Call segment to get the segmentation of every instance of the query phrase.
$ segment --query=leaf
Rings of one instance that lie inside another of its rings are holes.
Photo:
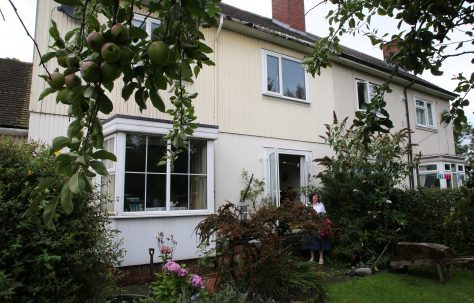
[[[59,136],[59,137],[54,138],[52,143],[52,147],[54,151],[58,151],[65,147],[66,146],[70,143],[71,143],[71,140],[68,138],[63,136]]]
[[[122,98],[126,101],[128,100],[133,92],[137,86],[137,83],[133,82],[131,82],[129,83],[123,87],[122,92]]]
[[[47,62],[53,58],[56,57],[56,52],[49,52],[47,53],[46,53],[41,57],[42,63],[46,63]],[[38,64],[41,65],[41,62]]]
[[[80,194],[84,193],[86,186],[85,179],[84,181],[85,176],[84,175],[79,173],[75,173],[69,180],[67,183],[67,185],[70,191],[74,194]]]
[[[139,107],[140,111],[146,109],[146,105],[144,97],[144,89],[145,88],[141,87],[135,92],[135,101]]]
[[[49,201],[44,209],[43,216],[43,220],[46,226],[47,226],[52,229],[54,229],[54,225],[52,221],[54,214],[55,213],[59,197],[57,197],[50,201]]]
[[[92,15],[89,15],[87,18],[87,24],[89,31],[89,32],[96,31],[100,31],[100,24],[98,20]]]
[[[39,97],[39,101],[43,100],[45,97],[51,94],[56,92],[57,90],[57,89],[50,87],[48,87],[42,91]]]
[[[154,90],[153,88],[149,90],[149,93],[151,101],[154,107],[156,108],[161,112],[165,112],[165,105],[161,97],[157,92],[155,88]]]
[[[99,104],[98,105],[99,110],[103,113],[105,114],[109,114],[113,109],[113,104],[111,100],[104,94],[100,94],[98,100]]]
[[[53,20],[51,20],[52,25],[51,26],[49,29],[49,33],[52,38],[56,41],[61,40],[59,32],[57,28],[56,22]]]
[[[80,132],[82,129],[81,121],[82,120],[78,119],[74,121],[69,125],[67,132],[68,137],[71,138],[76,137],[80,137]]]
[[[61,191],[61,205],[63,209],[67,214],[71,214],[73,210],[73,195],[70,190],[67,184],[64,184],[64,185]]]
[[[101,150],[94,152],[91,156],[95,159],[109,160],[114,161],[116,162],[117,160],[116,156],[112,153],[108,151],[104,150]]]
[[[148,36],[147,32],[143,29],[135,26],[131,26],[129,29],[129,34],[132,39],[144,39],[148,37]]]
[[[91,160],[90,165],[98,174],[103,175],[108,175],[108,172],[104,164],[100,161],[92,161]]]

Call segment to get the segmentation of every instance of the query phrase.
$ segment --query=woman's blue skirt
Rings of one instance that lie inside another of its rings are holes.
[[[327,239],[316,237],[311,233],[308,232],[304,234],[302,249],[305,250],[324,250],[326,251],[331,249],[332,243]]]

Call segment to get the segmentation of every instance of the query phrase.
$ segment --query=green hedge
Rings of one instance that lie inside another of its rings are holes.
[[[121,253],[117,245],[112,241],[116,234],[108,228],[107,215],[100,205],[98,196],[87,197],[75,204],[75,208],[71,215],[66,215],[59,206],[53,220],[56,229],[47,228],[42,222],[42,211],[47,201],[40,201],[38,209],[31,208],[33,198],[30,194],[43,176],[53,176],[61,180],[65,178],[53,172],[51,164],[55,159],[47,149],[36,144],[16,142],[6,139],[0,139],[0,302],[105,302],[114,285],[110,269],[119,261]],[[51,196],[59,188],[50,188]]]
[[[424,242],[433,242],[447,245],[455,249],[457,253],[463,255],[470,254],[474,254],[474,189],[463,188],[450,190],[430,189],[421,189],[418,191],[409,191],[397,190],[392,193],[392,200],[406,216],[406,226],[402,229],[403,233],[401,237],[409,241]]]

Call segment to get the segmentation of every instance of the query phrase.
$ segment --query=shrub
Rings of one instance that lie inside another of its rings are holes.
[[[320,300],[324,300],[324,288],[313,267],[292,257],[288,253],[294,244],[301,244],[302,236],[295,241],[291,231],[293,229],[303,229],[317,234],[323,225],[323,218],[317,215],[312,208],[299,203],[285,203],[278,207],[267,205],[250,214],[249,220],[241,220],[241,209],[230,203],[219,208],[216,214],[210,215],[197,226],[197,231],[202,243],[207,242],[216,237],[216,248],[220,261],[219,273],[229,279],[233,280],[252,297],[260,297],[286,301],[291,297],[307,293],[321,294]]]
[[[408,241],[421,242],[431,242],[443,244],[452,247],[458,254],[465,255],[474,254],[474,189],[462,188],[460,189],[421,189],[417,191],[413,191],[397,190],[393,192],[391,198],[394,203],[400,206],[401,210],[406,216],[406,224],[400,233],[403,238]]]
[[[54,228],[45,226],[40,216],[47,204],[60,190],[64,177],[55,173],[51,166],[55,156],[49,154],[47,149],[36,144],[16,142],[3,138],[0,142],[0,269],[0,302],[104,302],[113,289],[112,266],[117,265],[121,254],[117,244],[113,240],[115,233],[109,229],[107,215],[103,208],[98,195],[88,196],[74,204],[75,208],[71,214],[67,216],[59,206],[53,216]],[[43,178],[50,178],[56,181],[40,199],[33,199],[31,193]]]

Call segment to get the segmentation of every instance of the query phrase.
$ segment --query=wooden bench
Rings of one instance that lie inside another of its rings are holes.
[[[445,280],[444,279],[443,271],[445,271],[449,277],[449,267],[453,264],[460,264],[474,261],[474,256],[457,256],[454,250],[445,245],[434,243],[398,242],[396,249],[396,254],[390,262],[390,267],[393,269],[406,269],[410,266],[434,266],[436,269],[439,277],[439,281],[444,284]]]

